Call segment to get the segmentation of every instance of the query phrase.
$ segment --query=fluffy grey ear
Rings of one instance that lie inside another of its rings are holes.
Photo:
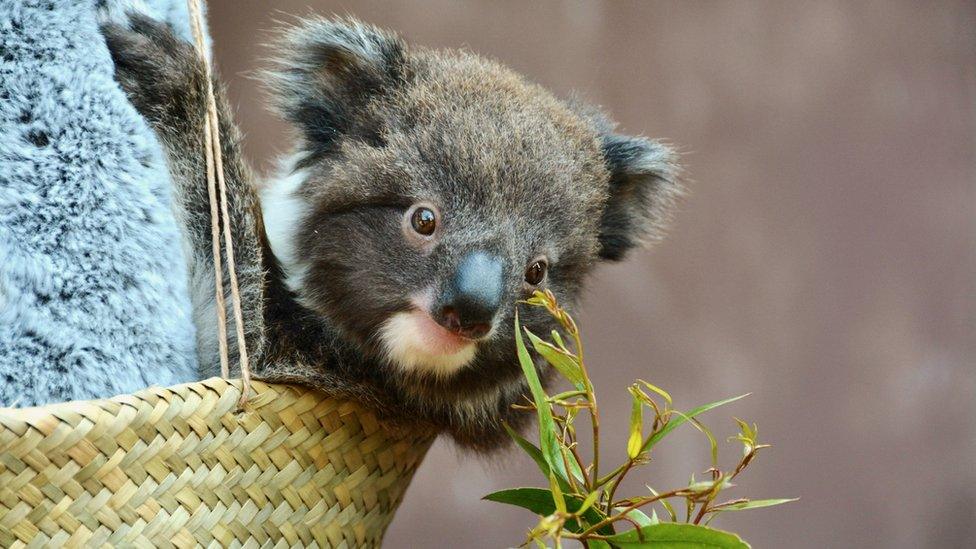
[[[603,136],[603,152],[611,177],[608,201],[601,220],[600,240],[600,256],[605,259],[615,261],[622,259],[629,250],[643,243],[661,238],[670,215],[670,210],[676,198],[681,192],[681,187],[677,180],[678,172],[676,154],[668,147],[658,142],[644,138],[608,133]]]
[[[390,91],[405,79],[405,44],[395,35],[351,19],[331,19],[313,18],[282,31],[273,44],[272,67],[265,72],[273,99],[272,106],[286,119],[302,131],[308,155],[314,157],[334,151],[340,137],[349,136],[373,142],[379,140],[379,130],[360,116],[364,106],[375,96]]]

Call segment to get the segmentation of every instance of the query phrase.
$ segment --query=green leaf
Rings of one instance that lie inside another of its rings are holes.
[[[611,549],[611,546],[606,542],[600,539],[588,539],[587,542],[590,549]]]
[[[732,486],[731,482],[727,476],[723,475],[722,477],[716,480],[711,480],[692,482],[687,486],[687,489],[697,493],[701,493],[716,492],[728,488]]]
[[[551,492],[547,489],[531,487],[507,489],[494,492],[483,497],[482,499],[522,507],[531,511],[538,515],[547,516],[551,514],[555,511],[555,505],[553,501]]]
[[[738,418],[734,418],[734,419],[740,428],[743,436],[751,441],[756,441],[758,428],[751,428],[748,423]]]
[[[562,401],[567,399],[567,398],[584,396],[587,394],[585,390],[573,390],[567,391],[549,397],[550,401]]]
[[[743,454],[744,456],[755,450],[756,450],[763,446],[758,445],[757,439],[758,433],[758,427],[755,423],[751,428],[748,423],[738,418],[734,418],[740,429],[740,433],[732,438],[743,443]]]
[[[666,401],[670,406],[672,403],[672,398],[670,394],[666,391],[642,379],[636,380],[647,388],[652,391],[656,393],[666,400]]]
[[[670,517],[671,522],[677,522],[677,515],[673,507],[670,503],[666,498],[661,498],[663,499],[658,500],[668,513]],[[660,495],[655,489],[648,485],[645,485],[650,492],[655,496],[659,496]]]
[[[718,467],[718,454],[719,450],[717,441],[709,429],[702,423],[696,419],[686,416],[682,412],[674,411],[674,414],[684,417],[684,421],[688,421],[698,430],[706,436],[710,444],[711,456],[711,465],[714,469]]]
[[[547,398],[531,358],[521,335],[518,312],[516,310],[515,319],[515,335],[517,351],[519,362],[530,389],[537,411],[540,436],[540,448],[543,456],[551,471],[556,473],[562,480],[568,483],[569,479],[559,446],[559,442],[557,438],[557,430]]]
[[[563,351],[551,344],[542,340],[526,328],[524,328],[526,334],[529,338],[537,352],[564,377],[570,381],[576,387],[581,390],[583,389],[583,375],[577,360]]]
[[[551,331],[552,340],[556,342],[557,346],[562,350],[569,350],[562,339],[561,334],[555,329]]]
[[[717,506],[713,508],[714,512],[737,511],[774,506],[796,501],[800,498],[782,498],[780,499],[773,499],[753,500],[731,504],[726,506]]]
[[[626,516],[641,527],[659,523],[656,514],[652,509],[652,516],[648,517],[645,513],[638,509],[632,509],[626,513]],[[620,507],[615,509],[620,511]]]
[[[705,412],[741,399],[751,394],[749,393],[700,406],[682,414],[679,414],[677,418],[671,420],[660,430],[648,438],[641,450],[644,451],[650,450],[655,444],[676,428],[690,419]]]
[[[508,434],[516,443],[520,447],[533,459],[546,478],[550,476],[550,468],[539,448],[524,438],[507,423],[502,424]]]
[[[564,464],[568,462],[570,471],[571,473],[578,483],[583,484],[583,475],[581,465],[577,462],[575,457],[570,450],[564,449],[562,453],[566,456],[565,460],[560,464]]]
[[[691,524],[661,523],[648,526],[607,537],[605,541],[622,549],[650,548],[657,549],[748,549],[750,546],[735,534]]]
[[[597,500],[601,494],[601,490],[597,489],[590,493],[583,501],[578,512],[584,512],[590,508]]]
[[[556,512],[556,506],[551,492],[547,489],[530,487],[526,487],[498,491],[483,497],[483,499],[517,506],[527,509],[540,516],[548,516]],[[597,508],[591,506],[582,513],[583,518],[588,524],[593,525],[602,521],[605,517]],[[577,513],[582,508],[583,500],[574,496],[566,496],[565,500],[568,512]],[[575,533],[580,533],[582,529],[577,521],[570,519],[565,523],[565,528]],[[614,531],[612,525],[606,525],[596,532],[601,535],[613,535]]]
[[[630,459],[636,458],[641,452],[641,448],[643,439],[642,426],[642,413],[643,405],[635,390],[632,390],[632,407],[630,421],[630,434],[627,445],[627,454]]]
[[[550,475],[549,479],[550,483],[550,489],[556,510],[563,514],[567,514],[567,508],[564,496],[559,487],[559,484],[555,475]]]
[[[527,440],[514,430],[507,423],[503,423],[503,426],[507,432],[524,451],[531,457],[545,477],[550,477],[551,471],[549,466],[539,448]],[[558,476],[556,478],[560,488],[564,491],[571,491],[569,483]]]
[[[516,443],[520,447],[532,458],[546,478],[551,477],[551,470],[540,449],[519,434],[506,423],[502,424],[509,435]],[[571,491],[571,488],[566,480],[556,476],[557,481],[561,490],[566,491]]]
[[[714,436],[708,428],[702,423],[696,419],[689,419],[690,422],[701,432],[708,438],[710,444],[711,456],[711,464],[713,468],[718,468],[718,452],[719,450],[717,442]]]

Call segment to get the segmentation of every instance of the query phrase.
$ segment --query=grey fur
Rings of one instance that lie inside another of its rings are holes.
[[[100,39],[95,3],[58,0],[0,2],[0,405],[30,406],[65,400],[107,397],[157,384],[168,385],[197,379],[194,338],[180,236],[171,208],[168,174],[162,152],[152,133],[114,81],[111,57]]]
[[[666,146],[646,139],[614,135],[603,117],[559,100],[500,65],[468,53],[409,48],[394,35],[353,20],[310,19],[279,33],[268,79],[275,109],[298,129],[297,149],[288,165],[297,208],[285,231],[269,225],[269,244],[260,215],[250,208],[236,210],[241,249],[261,238],[266,279],[253,278],[252,322],[260,300],[264,329],[249,331],[254,340],[260,376],[273,380],[306,383],[361,400],[389,418],[425,422],[450,433],[460,444],[485,451],[505,441],[502,420],[520,427],[529,417],[510,408],[528,392],[513,353],[513,304],[533,290],[522,281],[526,266],[543,254],[551,266],[542,286],[553,291],[564,305],[573,309],[587,275],[600,259],[621,259],[630,248],[658,234],[677,189],[674,155]],[[378,336],[386,320],[411,309],[410,294],[425,289],[442,297],[461,261],[473,252],[486,252],[505,266],[504,306],[495,313],[491,334],[478,342],[474,360],[452,375],[439,377],[404,369],[389,359]],[[170,162],[176,178],[187,180],[185,206],[197,207],[200,166],[187,158],[187,131],[202,132],[198,102],[200,93],[187,90],[201,83],[181,75],[199,73],[189,47],[177,47],[137,21],[134,33],[116,27],[106,30],[117,60],[118,77],[170,148]],[[443,229],[427,249],[404,240],[401,221],[410,204],[429,202],[442,213]],[[253,186],[243,168],[227,175],[234,194],[253,206]],[[225,157],[242,166],[236,133],[224,106]],[[522,308],[521,320],[537,334],[554,327],[543,312]],[[242,262],[256,270],[257,250]],[[209,227],[203,214],[190,224]]]

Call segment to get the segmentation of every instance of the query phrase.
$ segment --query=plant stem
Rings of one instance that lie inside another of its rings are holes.
[[[613,496],[623,479],[633,466],[635,462],[633,459],[629,459],[624,465],[618,476],[616,474],[613,482],[607,493],[607,506],[606,511],[608,516],[611,513],[612,509]]]
[[[596,488],[591,482],[589,476],[586,471],[584,467],[584,462],[582,458],[579,454],[577,449],[577,445],[575,443],[570,446],[570,450],[580,467],[582,474],[583,474],[584,484],[588,492]]]
[[[581,339],[579,330],[573,319],[567,315],[571,333],[576,347],[578,359],[585,383],[585,388],[588,400],[591,406],[588,410],[591,418],[592,431],[593,435],[593,479],[599,478],[599,411],[594,388],[586,367],[584,359],[584,347]]]
[[[694,524],[698,525],[706,513],[708,508],[708,501],[704,501],[702,505],[700,510],[696,516],[693,522]]]
[[[611,472],[602,478],[598,478],[595,482],[596,482],[595,487],[600,487],[614,479],[627,465],[625,464],[619,466]]]
[[[686,489],[679,489],[664,493],[654,496],[645,498],[641,498],[636,502],[622,509],[617,515],[611,516],[593,525],[578,536],[585,537],[605,526],[614,522],[627,519],[626,514],[647,504],[664,499],[681,495]],[[611,502],[611,511],[614,507]]]
[[[560,452],[566,471],[566,475],[571,486],[574,491],[578,492],[579,488],[576,482],[575,475],[572,474],[572,469],[569,461],[570,457],[566,450],[565,442],[564,444],[560,444]],[[586,486],[588,483],[584,476],[584,485]]]

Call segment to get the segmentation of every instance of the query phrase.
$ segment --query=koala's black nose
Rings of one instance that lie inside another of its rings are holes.
[[[474,339],[482,337],[491,330],[494,317],[500,306],[504,290],[504,265],[501,259],[482,251],[476,251],[468,254],[462,259],[442,299],[439,320],[444,327],[462,336]]]

